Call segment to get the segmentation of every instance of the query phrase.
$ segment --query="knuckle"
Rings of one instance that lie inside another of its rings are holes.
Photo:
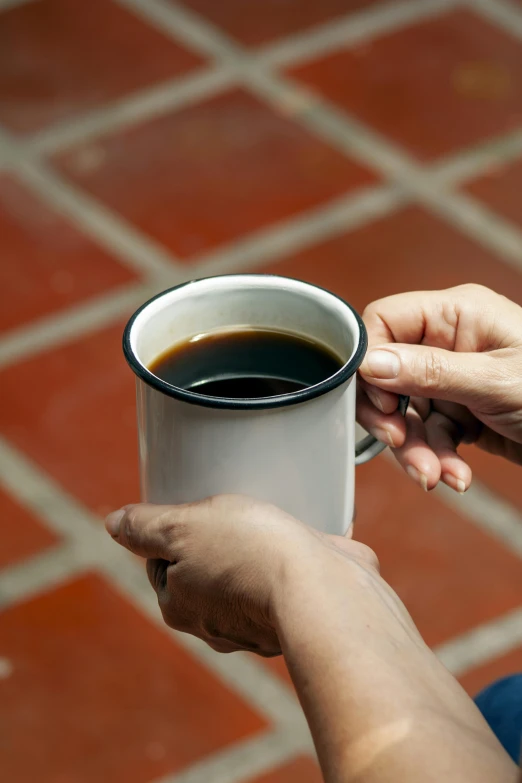
[[[366,545],[361,544],[359,554],[360,558],[369,566],[378,572],[380,572],[380,563],[378,558],[376,554],[373,549]]]
[[[431,351],[425,356],[421,373],[424,388],[430,390],[439,389],[443,380],[444,368],[442,360],[439,354],[433,351]]]
[[[383,300],[379,299],[372,302],[365,307],[362,314],[362,319],[368,318],[376,314],[379,310],[380,305],[381,305]]]
[[[490,296],[495,293],[492,290],[481,284],[475,283],[467,283],[456,287],[456,290],[460,292],[465,295],[486,296],[484,295]]]
[[[379,574],[380,572],[380,562],[375,552],[374,551],[370,549],[369,554],[368,553],[369,560],[368,561],[371,567],[375,569]]]
[[[171,545],[178,536],[178,533],[183,526],[183,525],[174,520],[171,513],[169,511],[165,511],[158,516],[156,522],[162,538],[167,548]]]
[[[202,632],[208,640],[216,642],[223,640],[225,636],[218,627],[214,623],[210,622],[201,622],[201,628]]]
[[[126,511],[123,521],[123,532],[128,545],[131,550],[138,548],[140,540],[140,526],[138,518],[138,514],[135,508],[131,508]]]

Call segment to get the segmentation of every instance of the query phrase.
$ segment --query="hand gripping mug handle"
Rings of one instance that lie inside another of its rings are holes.
[[[368,435],[358,442],[355,447],[355,466],[360,465],[367,462],[382,452],[387,447],[386,444],[378,440],[373,435]],[[408,407],[409,401],[409,397],[407,396],[399,395],[399,400],[398,411],[404,416]]]

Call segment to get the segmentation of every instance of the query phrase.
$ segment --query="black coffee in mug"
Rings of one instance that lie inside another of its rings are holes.
[[[343,361],[325,346],[306,337],[291,333],[267,329],[247,328],[236,328],[199,335],[174,346],[155,360],[148,369],[160,379],[174,386],[208,396],[239,399],[263,398],[288,394],[319,383],[338,372],[343,365]]]

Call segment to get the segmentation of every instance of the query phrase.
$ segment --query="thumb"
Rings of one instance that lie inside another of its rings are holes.
[[[502,385],[502,376],[493,357],[486,353],[474,353],[454,352],[428,346],[404,344],[395,344],[375,347],[368,351],[360,368],[360,373],[367,382],[385,390],[411,396],[419,396],[452,401],[469,407],[478,405],[486,399],[490,405],[492,398],[499,395]]]
[[[139,504],[128,505],[119,510],[109,514],[105,521],[107,531],[115,541],[133,553],[145,558],[161,559],[169,561],[175,560],[175,535],[177,512],[176,506],[164,506],[143,503]]]

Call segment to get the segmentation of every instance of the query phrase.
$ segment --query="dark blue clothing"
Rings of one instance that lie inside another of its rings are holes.
[[[475,702],[487,722],[503,746],[517,764],[521,761],[522,731],[522,674],[514,674],[499,680],[487,687],[476,697]]]

